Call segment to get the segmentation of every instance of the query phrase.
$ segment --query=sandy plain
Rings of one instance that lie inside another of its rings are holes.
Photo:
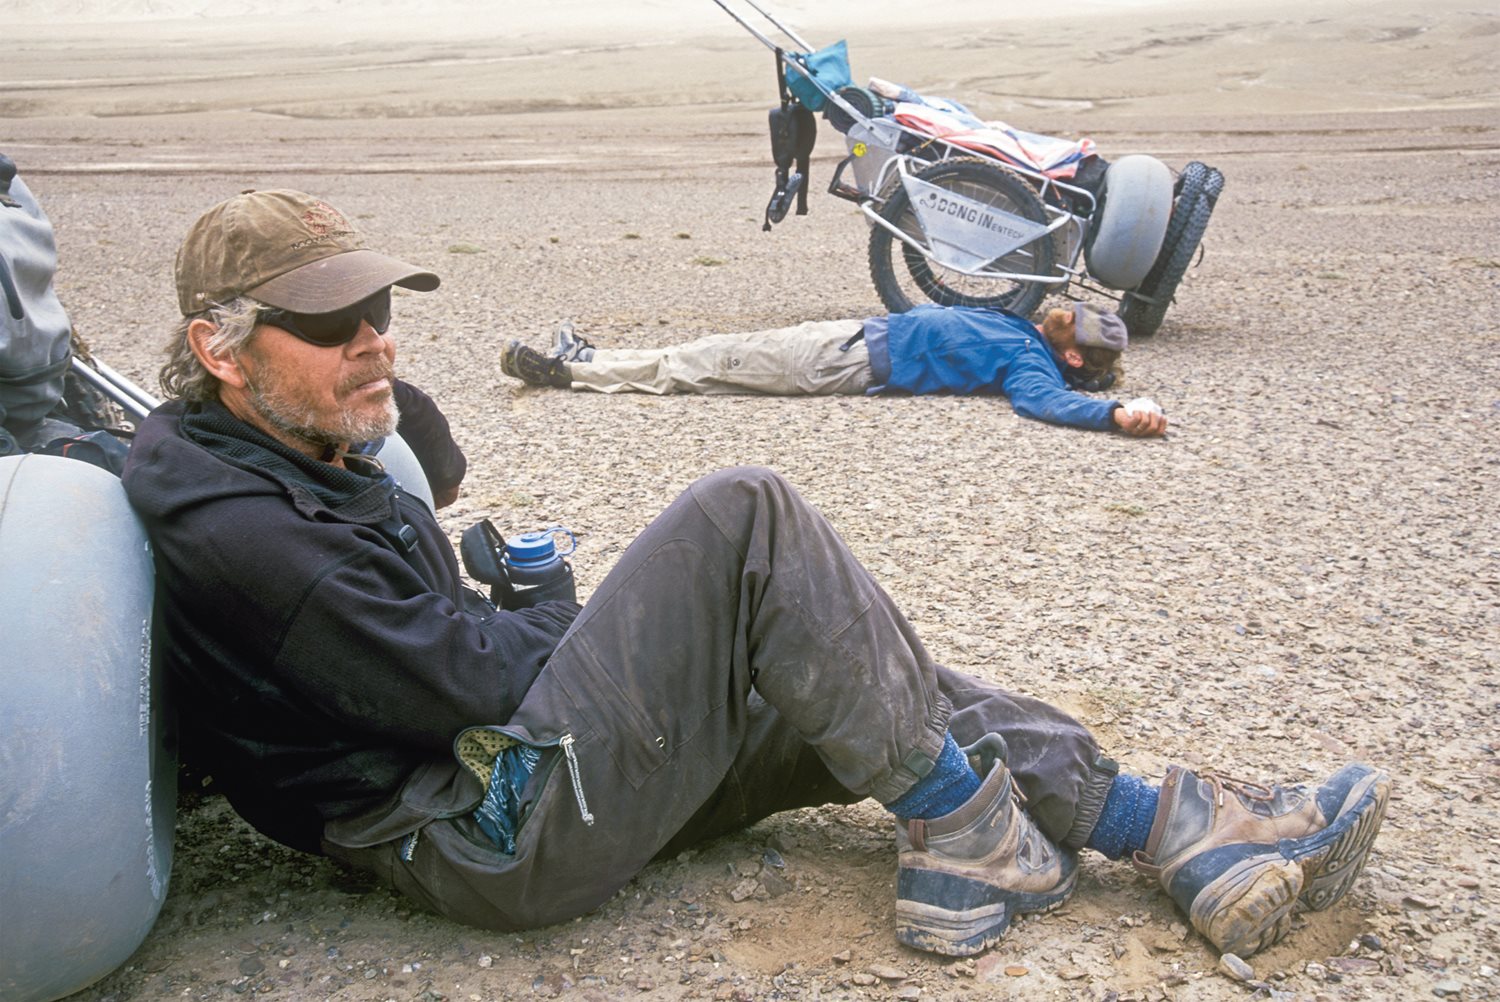
[[[170,893],[153,932],[125,966],[76,997],[89,1002],[250,997],[357,1000],[614,999],[1364,999],[1500,997],[1497,710],[1500,228],[1500,11],[1468,2],[1080,3],[1061,12],[1014,3],[782,3],[773,9],[815,44],[847,37],[856,75],[893,78],[1036,132],[1092,136],[1108,159],[1137,152],[1219,166],[1228,180],[1204,247],[1159,335],[1130,347],[1124,394],[1154,396],[1173,420],[1169,438],[1148,443],[1027,423],[991,399],[612,398],[525,389],[498,373],[497,347],[510,336],[541,345],[564,316],[601,344],[633,346],[880,311],[865,263],[866,226],[848,205],[820,193],[844,150],[826,123],[814,161],[812,213],[762,234],[758,219],[772,179],[763,116],[774,99],[771,56],[708,0],[613,5],[592,0],[483,13],[443,4],[9,0],[0,67],[0,139],[54,219],[62,252],[58,288],[79,330],[110,364],[150,388],[172,314],[171,255],[191,219],[244,187],[291,186],[317,192],[356,217],[374,243],[443,274],[440,292],[398,300],[403,371],[442,401],[472,462],[462,499],[441,516],[453,536],[483,516],[518,529],[562,522],[579,533],[578,576],[586,594],[638,530],[693,478],[728,463],[774,465],[821,507],[912,617],[936,658],[1069,706],[1131,767],[1152,776],[1178,761],[1262,780],[1309,781],[1356,757],[1388,767],[1398,786],[1384,832],[1350,897],[1253,961],[1259,988],[1232,982],[1166,899],[1126,865],[1089,857],[1076,897],[973,962],[951,962],[900,949],[891,935],[893,853],[888,822],[874,805],[793,813],[650,868],[596,914],[524,935],[488,934],[441,921],[248,830],[211,791],[183,791]]]

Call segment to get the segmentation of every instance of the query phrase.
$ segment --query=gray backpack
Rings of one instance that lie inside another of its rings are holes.
[[[0,454],[42,445],[41,438],[49,434],[43,421],[61,402],[71,358],[70,346],[71,324],[52,286],[57,260],[52,226],[8,158],[0,154],[0,298],[4,309],[0,316],[0,436]]]
[[[122,425],[123,414],[111,397],[75,372],[74,356],[86,363],[91,361],[87,347],[78,339],[54,291],[53,280],[57,262],[53,228],[9,158],[0,153],[0,457],[26,451],[76,458],[116,473],[122,470],[131,431]]]

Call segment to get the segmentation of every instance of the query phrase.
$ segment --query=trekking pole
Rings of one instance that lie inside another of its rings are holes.
[[[98,372],[113,383],[123,391],[131,395],[149,410],[159,406],[161,401],[100,360],[94,359],[92,364]]]
[[[136,420],[143,420],[160,402],[114,370],[96,360],[93,367],[74,356],[72,360],[72,369],[88,383],[108,397]]]

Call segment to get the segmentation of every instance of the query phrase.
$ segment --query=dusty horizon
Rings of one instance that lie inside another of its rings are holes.
[[[775,100],[770,53],[710,0],[679,0],[623,6],[600,0],[579,0],[515,10],[470,12],[453,3],[422,5],[420,19],[399,18],[416,7],[407,0],[353,6],[331,2],[291,15],[284,0],[93,0],[65,4],[57,14],[7,23],[10,56],[0,74],[0,107],[14,139],[26,133],[28,120],[221,113],[345,119],[371,117],[432,118],[575,110],[667,107],[699,110]],[[1241,1],[1205,14],[1190,0],[1091,0],[1061,22],[1032,4],[944,0],[922,6],[920,46],[904,4],[805,1],[767,7],[812,46],[847,38],[856,82],[875,75],[963,99],[987,118],[1048,118],[1082,129],[1101,115],[1234,115],[1490,109],[1500,106],[1494,19],[1458,0],[1421,4],[1388,0],[1351,8],[1340,0]],[[759,27],[772,29],[741,2],[732,6]],[[240,11],[201,17],[177,16],[203,10]]]

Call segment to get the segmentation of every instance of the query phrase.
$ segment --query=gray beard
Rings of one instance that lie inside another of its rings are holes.
[[[331,446],[368,442],[388,436],[395,432],[399,419],[399,412],[392,394],[382,412],[363,417],[343,412],[335,425],[315,424],[317,417],[314,409],[286,398],[273,386],[265,389],[248,382],[251,404],[259,415],[272,427],[284,434],[318,446]]]

